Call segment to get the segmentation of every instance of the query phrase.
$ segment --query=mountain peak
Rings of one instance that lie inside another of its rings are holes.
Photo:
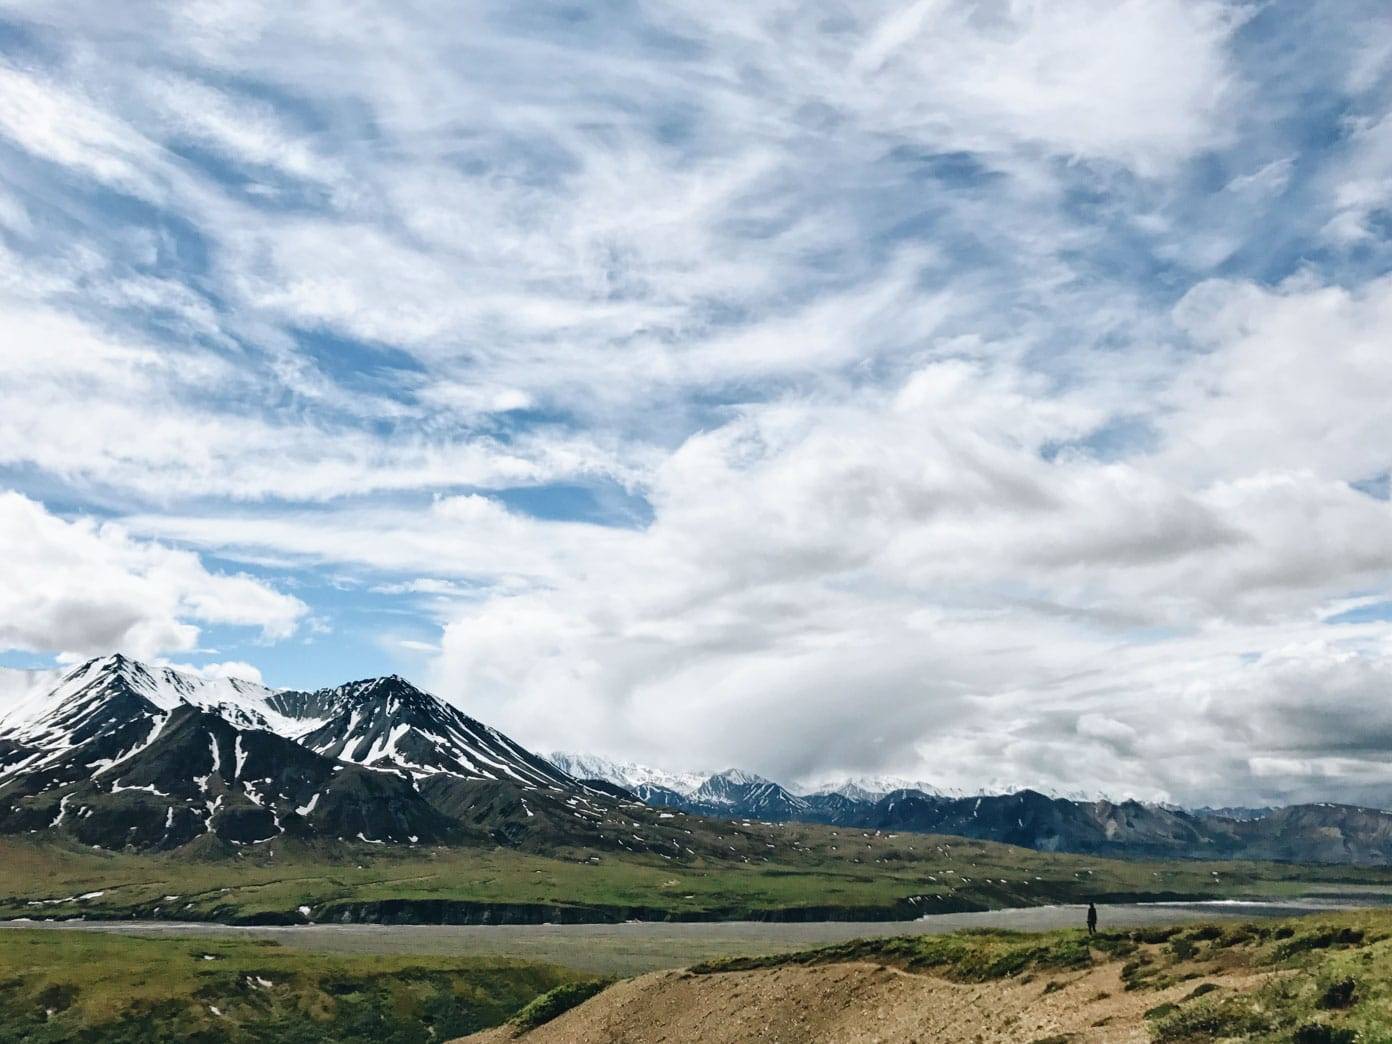
[[[715,774],[713,778],[717,778],[733,785],[757,785],[770,783],[771,781],[757,774],[737,768],[732,767]]]
[[[574,778],[603,780],[639,793],[644,788],[657,787],[688,797],[693,794],[708,777],[709,773],[668,771],[630,761],[619,761],[600,755],[573,752],[555,751],[547,759],[558,768]]]
[[[350,699],[368,699],[386,696],[414,695],[429,696],[426,692],[407,680],[396,674],[355,680],[336,687],[332,690],[338,692]]]

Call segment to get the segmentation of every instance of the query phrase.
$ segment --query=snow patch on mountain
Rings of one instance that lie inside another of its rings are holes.
[[[809,786],[804,792],[811,796],[838,795],[857,801],[875,802],[890,794],[901,791],[918,791],[932,796],[947,797],[967,796],[965,791],[953,788],[945,788],[926,781],[895,775],[856,775],[836,778]]]
[[[595,779],[604,780],[635,792],[642,786],[657,786],[690,798],[709,777],[710,773],[696,772],[672,772],[632,762],[618,761],[597,755],[558,751],[550,754],[548,760],[570,776],[579,779]]]

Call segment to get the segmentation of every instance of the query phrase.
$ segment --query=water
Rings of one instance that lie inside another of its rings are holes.
[[[1045,906],[974,913],[936,914],[911,922],[826,922],[799,924],[739,923],[633,923],[617,925],[469,926],[343,925],[326,924],[290,927],[240,927],[202,923],[158,922],[8,922],[17,928],[99,931],[159,938],[232,939],[267,939],[296,950],[342,954],[406,954],[506,958],[556,963],[598,974],[631,975],[715,958],[785,952],[860,938],[942,933],[973,928],[1043,931],[1084,925],[1084,906]],[[1354,892],[1297,899],[1117,904],[1099,906],[1099,930],[1185,922],[1283,917],[1392,904],[1385,892]]]

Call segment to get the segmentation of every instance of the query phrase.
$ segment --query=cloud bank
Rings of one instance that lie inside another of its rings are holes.
[[[885,771],[965,788],[1023,786],[1221,804],[1316,799],[1392,802],[1386,717],[1392,611],[1392,366],[1389,362],[1392,34],[1378,5],[1173,0],[755,4],[721,12],[679,0],[633,8],[434,4],[170,5],[140,12],[72,1],[0,4],[0,480],[0,543],[15,566],[0,582],[0,655],[21,663],[115,648],[274,684],[327,684],[346,670],[412,672],[467,709],[541,749],[587,749],[675,766],[739,764],[792,782]]]

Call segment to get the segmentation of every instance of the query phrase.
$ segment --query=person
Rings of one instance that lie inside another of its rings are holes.
[[[1086,917],[1087,929],[1089,935],[1095,935],[1098,917],[1096,908],[1094,904],[1090,902],[1088,908]]]

